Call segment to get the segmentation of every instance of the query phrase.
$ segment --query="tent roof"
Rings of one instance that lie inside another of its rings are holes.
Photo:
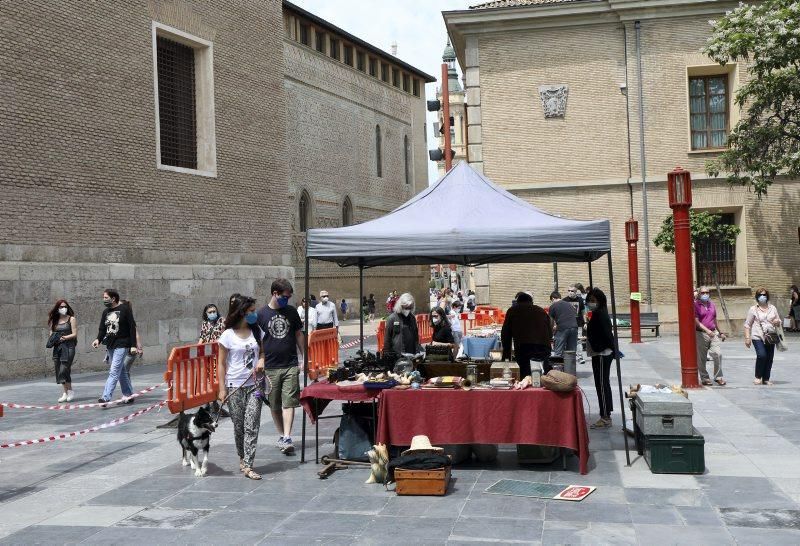
[[[364,266],[448,263],[471,265],[506,262],[513,263],[584,262],[595,260],[610,251],[610,227],[607,219],[582,221],[563,218],[546,213],[496,185],[464,162],[460,162],[436,183],[385,216],[359,224],[337,228],[307,230],[306,257],[335,262],[342,266],[360,265]]]

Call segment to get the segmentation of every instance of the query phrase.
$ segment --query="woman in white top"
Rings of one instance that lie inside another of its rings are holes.
[[[769,343],[768,335],[777,331],[776,327],[781,324],[781,318],[775,306],[769,303],[769,293],[766,288],[760,287],[756,289],[755,299],[758,302],[749,309],[744,325],[745,345],[749,348],[752,344],[756,352],[755,375],[754,384],[772,385],[770,379],[775,349],[775,343]]]
[[[264,366],[264,356],[259,347],[261,335],[257,323],[256,300],[249,297],[240,297],[233,302],[225,321],[226,329],[218,339],[219,347],[218,371],[220,384],[218,399],[224,401],[229,389],[233,391],[228,401],[229,411],[234,428],[235,445],[240,459],[240,469],[247,478],[260,481],[261,476],[252,469],[256,450],[260,423],[262,400],[255,396],[255,375],[263,374]]]
[[[308,306],[308,315],[310,319],[308,329],[309,333],[316,329],[317,320],[316,319],[317,315],[316,310],[314,306]],[[305,326],[306,308],[306,298],[303,298],[300,305],[297,309],[301,321]]]

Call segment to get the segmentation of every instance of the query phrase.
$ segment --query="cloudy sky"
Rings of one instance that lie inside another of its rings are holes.
[[[467,9],[470,4],[476,4],[478,0],[290,0],[295,4],[390,53],[392,43],[396,42],[398,46],[398,58],[439,79],[441,69],[441,56],[447,37],[441,11]],[[431,182],[436,180],[436,164],[429,161],[429,177]],[[435,96],[436,83],[426,85],[426,93],[431,99]],[[433,134],[429,125],[428,134]],[[429,115],[429,123],[433,121]]]

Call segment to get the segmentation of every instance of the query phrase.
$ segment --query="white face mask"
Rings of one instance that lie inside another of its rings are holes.
[[[327,296],[323,296],[321,299],[321,300],[323,303],[327,303],[329,301],[329,297]]]
[[[68,309],[66,308],[59,308],[58,311],[60,315],[65,316],[67,315],[68,311]]]
[[[407,309],[403,309],[402,312],[403,315],[407,317],[411,312],[411,310]]]
[[[441,320],[440,317],[432,317],[432,320],[433,324],[439,324]]]

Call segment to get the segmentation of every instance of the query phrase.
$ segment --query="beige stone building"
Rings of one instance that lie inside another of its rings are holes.
[[[737,2],[698,0],[676,2],[661,0],[500,0],[479,5],[469,10],[443,13],[466,82],[469,162],[508,190],[549,212],[579,219],[606,217],[611,220],[617,302],[626,311],[629,291],[624,222],[631,216],[640,221],[639,268],[641,290],[664,322],[676,321],[674,257],[650,244],[646,251],[644,196],[646,192],[647,233],[651,242],[669,211],[666,190],[666,172],[679,165],[691,171],[694,182],[694,209],[718,212],[742,229],[735,245],[716,245],[713,250],[731,317],[742,318],[752,301],[752,287],[767,286],[780,310],[787,311],[788,285],[800,281],[800,255],[797,234],[800,217],[800,183],[779,178],[761,202],[751,194],[705,174],[704,164],[726,145],[727,134],[740,116],[731,98],[748,74],[743,62],[720,67],[699,52],[711,32],[708,22],[735,6]],[[519,289],[533,289],[536,301],[544,302],[552,287],[552,266],[491,265],[479,274],[488,276],[478,299],[505,305]],[[586,265],[559,265],[559,284],[589,281]],[[696,255],[694,269],[698,284],[708,282],[710,263]],[[594,284],[609,287],[605,259],[594,266]]]

